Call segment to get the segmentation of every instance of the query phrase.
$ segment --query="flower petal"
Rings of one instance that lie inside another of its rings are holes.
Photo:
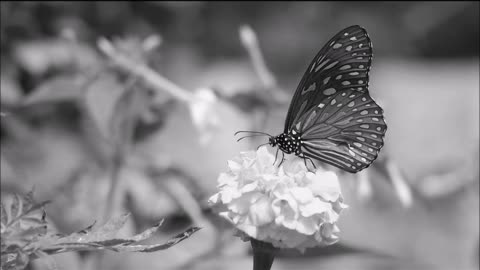
[[[347,206],[343,202],[337,175],[333,172],[327,171],[320,168],[314,173],[308,171],[302,160],[292,155],[288,155],[286,160],[281,167],[272,163],[275,159],[273,154],[269,152],[267,147],[262,147],[255,151],[243,152],[228,162],[229,172],[220,174],[218,180],[219,192],[209,198],[209,203],[219,215],[231,222],[244,235],[263,241],[272,243],[275,247],[284,248],[295,248],[303,252],[307,248],[319,245],[327,245],[338,241],[339,228],[335,225],[341,213]]]
[[[256,226],[262,226],[267,224],[273,221],[274,219],[274,213],[272,209],[270,201],[268,197],[265,196],[261,198],[255,203],[250,206],[249,212],[248,216],[252,224]]]

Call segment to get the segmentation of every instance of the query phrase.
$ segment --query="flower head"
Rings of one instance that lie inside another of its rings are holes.
[[[200,134],[200,143],[205,144],[209,142],[212,138],[215,132],[219,128],[220,120],[216,109],[218,105],[218,98],[211,89],[205,88],[200,88],[193,93],[194,99],[190,102],[189,107],[191,116],[194,124],[197,128]]]
[[[256,151],[243,152],[238,156],[228,162],[229,172],[220,174],[218,181],[219,192],[210,198],[209,202],[220,215],[231,222],[240,232],[241,236],[250,237],[262,241],[272,243],[275,248],[296,248],[302,251],[310,247],[335,243],[338,239],[337,234],[339,230],[336,223],[342,210],[347,207],[343,202],[337,176],[334,172],[317,169],[315,173],[308,171],[302,160],[298,158],[288,159],[279,167],[273,164],[275,160],[275,156],[268,152],[267,147],[262,147]]]

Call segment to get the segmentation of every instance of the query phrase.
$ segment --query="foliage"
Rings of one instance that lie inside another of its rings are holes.
[[[95,223],[82,230],[66,235],[54,233],[49,230],[44,207],[48,202],[36,203],[33,199],[33,191],[25,195],[14,194],[12,202],[8,203],[2,201],[1,206],[1,269],[9,270],[24,269],[31,259],[64,252],[109,250],[119,252],[152,252],[167,249],[188,238],[201,228],[193,227],[174,237],[165,243],[159,244],[142,244],[138,242],[152,238],[164,221],[136,235],[125,238],[118,238],[117,235],[129,218],[129,213],[112,219],[100,226],[95,226]]]
[[[21,269],[25,268],[31,255],[39,252],[39,248],[37,244],[40,238],[45,237],[47,233],[47,229],[46,214],[42,207],[48,202],[38,204],[34,203],[31,192],[25,196],[21,196],[17,194],[13,197],[13,201],[8,206],[1,202],[1,247],[2,269]]]

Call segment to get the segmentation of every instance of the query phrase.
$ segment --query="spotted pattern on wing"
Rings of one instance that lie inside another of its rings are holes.
[[[349,89],[341,93],[337,93],[327,98],[322,108],[318,107],[309,110],[299,121],[301,124],[298,130],[301,134],[302,145],[301,146],[301,151],[305,156],[322,160],[333,165],[339,164],[343,164],[345,170],[353,172],[366,168],[376,159],[380,150],[384,144],[384,136],[387,128],[383,115],[383,111],[370,96],[368,92],[359,92],[353,89]]]
[[[387,127],[383,115],[383,111],[380,107],[371,97],[368,90],[369,74],[372,56],[372,46],[369,38],[365,30],[358,26],[351,26],[339,32],[319,51],[308,67],[295,93],[289,108],[283,133],[275,137],[275,142],[284,153],[292,153],[300,157],[315,159],[337,167],[349,172],[355,173],[369,166],[377,157],[384,144],[384,138]]]
[[[351,26],[341,31],[332,38],[317,54],[308,67],[295,93],[289,108],[285,124],[284,132],[286,133],[293,128],[299,116],[316,106],[326,98],[334,93],[353,88],[359,91],[364,92],[368,90],[369,72],[372,54],[372,48],[370,39],[364,29],[359,26]],[[314,82],[316,86],[314,91],[307,91]],[[307,102],[302,108],[305,101]]]

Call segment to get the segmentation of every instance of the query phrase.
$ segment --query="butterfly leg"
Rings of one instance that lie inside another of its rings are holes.
[[[303,158],[303,159],[305,166],[307,169],[308,171],[308,166],[306,162],[307,158]]]
[[[317,169],[316,165],[314,163],[311,158],[308,158],[308,159],[311,163],[315,170]]]
[[[278,155],[279,149],[278,147],[277,149],[275,157],[275,160],[273,164],[271,165],[274,165],[276,163]]]
[[[315,164],[314,163],[311,159],[312,158],[304,157],[303,156],[304,163],[307,169],[310,171],[310,168],[309,170],[306,162],[306,160],[309,160],[310,161],[312,165],[315,170],[317,169]]]
[[[285,160],[284,155],[285,155],[283,151],[282,152],[282,159],[279,165],[277,166],[280,167],[281,165]]]

